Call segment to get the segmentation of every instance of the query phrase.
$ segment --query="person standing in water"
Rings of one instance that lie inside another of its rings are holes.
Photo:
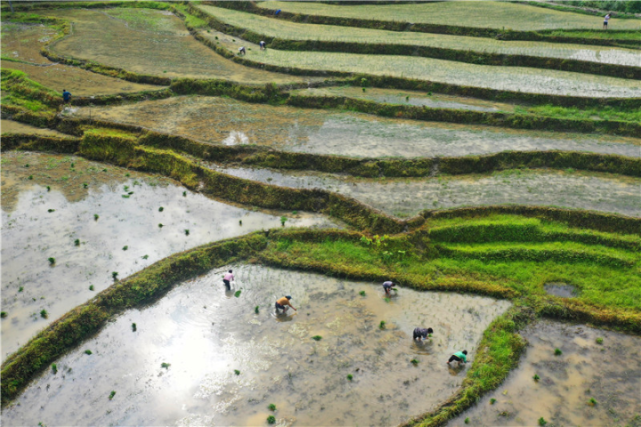
[[[290,301],[292,297],[288,295],[277,300],[275,304],[277,314],[279,310],[283,310],[283,313],[287,313],[288,307],[290,307],[297,311],[297,310],[293,305],[292,306]]]
[[[383,287],[386,295],[390,295],[392,289],[393,289],[395,285],[394,283],[390,281],[387,281],[383,283]]]
[[[265,41],[260,41],[259,46],[261,51],[262,50],[266,50],[266,45]]]
[[[231,290],[230,284],[234,279],[233,271],[231,269],[224,275],[223,280],[223,282],[227,290]]]
[[[446,364],[450,364],[450,362],[457,361],[460,365],[461,361],[463,363],[467,363],[467,350],[463,350],[462,352],[457,352],[452,355]]]
[[[603,29],[607,30],[608,28],[608,24],[611,17],[611,12],[610,12],[604,17],[603,28]]]
[[[243,57],[246,53],[246,50],[244,46],[241,46],[238,50],[238,54],[239,56],[243,55]]]
[[[66,91],[66,89],[63,89],[62,95],[63,97],[63,103],[65,104],[69,104],[71,100],[71,96],[72,96],[70,92]]]
[[[420,328],[418,327],[414,329],[413,334],[413,340],[423,340],[427,339],[428,336],[433,333],[433,329],[431,328]]]

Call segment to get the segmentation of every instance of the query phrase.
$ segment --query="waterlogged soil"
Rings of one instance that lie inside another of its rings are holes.
[[[641,52],[637,50],[595,46],[526,41],[504,41],[488,38],[409,32],[389,31],[339,26],[298,23],[217,7],[203,5],[198,7],[206,13],[228,24],[271,37],[293,40],[316,40],[368,44],[383,44],[408,45],[508,55],[518,55],[579,60],[583,61],[631,66],[639,66],[641,62]]]
[[[79,117],[87,117],[145,127],[160,132],[188,137],[206,143],[232,145],[257,144],[280,150],[318,154],[331,154],[355,157],[401,157],[405,158],[451,156],[494,153],[509,150],[527,151],[536,150],[562,150],[617,154],[633,157],[641,157],[641,139],[623,137],[501,129],[492,127],[393,119],[363,114],[247,103],[227,98],[188,96],[125,105],[88,108],[79,108],[74,114]]]
[[[39,128],[11,120],[0,119],[0,131],[2,134],[9,133],[18,134],[41,135],[47,136],[68,137],[69,135],[64,134],[54,130],[45,128]]]
[[[401,21],[411,23],[430,23],[440,25],[492,28],[519,31],[532,31],[554,29],[586,29],[601,30],[603,21],[602,17],[561,11],[526,5],[500,2],[448,2],[444,4],[434,3],[375,5],[335,5],[313,2],[292,2],[270,1],[257,3],[259,7],[308,15],[335,16],[356,19],[368,19],[388,21]],[[616,19],[616,12],[610,23],[610,29],[619,29],[638,30],[641,23],[639,19]]]
[[[405,179],[393,178],[367,179],[330,174],[294,171],[281,172],[269,169],[221,167],[210,163],[209,167],[228,174],[284,187],[301,188],[320,188],[355,198],[363,203],[398,217],[414,216],[426,209],[441,209],[470,206],[499,205],[526,205],[551,206],[616,213],[637,217],[641,216],[641,199],[639,195],[641,180],[627,177],[614,177],[604,174],[535,170],[519,170],[498,172],[488,175],[470,175],[446,177]]]
[[[219,202],[190,191],[171,180],[133,172],[73,157],[7,152],[2,155],[2,311],[8,313],[8,317],[2,320],[2,359],[23,345],[37,332],[76,306],[86,301],[113,283],[112,272],[117,271],[119,278],[124,278],[169,255],[210,242],[241,235],[257,230],[281,227],[280,216],[287,215],[286,227],[331,226],[330,222],[322,217],[303,214],[251,211]],[[40,313],[44,308],[49,318],[43,318]],[[47,259],[51,257],[56,260],[53,266]]]
[[[57,361],[58,373],[46,371],[3,414],[3,422],[13,425],[44,423],[48,425],[168,425],[189,426],[206,425],[267,426],[266,418],[273,413],[279,426],[393,425],[430,410],[456,392],[466,374],[466,367],[451,368],[445,363],[452,352],[468,349],[473,362],[479,339],[492,320],[509,308],[509,302],[454,294],[419,292],[403,288],[386,303],[380,283],[351,282],[312,274],[243,265],[225,267],[175,288],[158,302],[141,310],[130,310],[80,347]],[[288,293],[298,311],[276,316],[273,302]],[[423,343],[413,343],[412,330],[418,326],[434,328],[433,338]],[[220,279],[228,267],[233,267],[236,281],[227,293]],[[270,404],[277,405],[275,413],[267,409]],[[385,329],[378,328],[381,321],[386,321]]]
[[[168,77],[189,77],[231,80],[248,84],[301,82],[310,80],[303,77],[274,73],[242,66],[224,58],[193,38],[186,29],[181,20],[170,12],[144,9],[116,9],[94,10],[72,10],[42,11],[43,14],[56,16],[73,22],[73,31],[69,36],[53,45],[52,50],[61,55],[90,60],[108,66],[126,69],[133,72]]]
[[[551,426],[629,426],[638,425],[641,408],[641,357],[638,352],[641,342],[639,337],[577,325],[570,325],[542,320],[522,333],[530,343],[517,369],[510,373],[507,379],[497,390],[486,395],[472,408],[447,424],[451,427],[476,426],[538,426],[540,417]],[[556,347],[562,351],[561,355],[555,356]],[[541,378],[536,382],[533,375],[537,375]],[[602,338],[602,344],[597,343],[597,338]],[[492,405],[490,399],[496,399]],[[469,418],[469,425],[464,421]]]
[[[236,53],[239,46],[245,46],[247,50],[246,59],[262,63],[305,70],[317,70],[388,76],[467,86],[509,91],[541,94],[607,98],[628,98],[641,97],[641,88],[636,80],[561,71],[522,67],[480,65],[430,58],[394,55],[380,55],[303,51],[285,51],[273,49],[260,50],[258,45],[237,38],[232,42],[232,37],[213,31],[200,34],[214,42],[220,41],[221,45]]]

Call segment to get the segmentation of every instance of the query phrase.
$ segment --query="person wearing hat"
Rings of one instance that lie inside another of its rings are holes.
[[[288,306],[292,308],[297,311],[297,309],[293,306],[292,306],[290,301],[292,297],[288,295],[277,300],[275,304],[276,311],[278,312],[278,310],[283,310],[283,313],[286,313],[288,309]]]

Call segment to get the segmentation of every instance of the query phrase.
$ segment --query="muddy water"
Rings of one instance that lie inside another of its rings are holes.
[[[79,109],[75,114],[141,126],[161,132],[185,136],[203,142],[232,145],[245,144],[259,144],[282,150],[320,154],[333,154],[357,157],[429,157],[495,153],[507,150],[570,150],[617,154],[633,157],[641,157],[641,139],[623,137],[499,129],[490,127],[391,119],[362,114],[297,108],[286,106],[275,107],[267,105],[246,103],[226,98],[190,96],[125,105]]]
[[[167,256],[205,243],[245,234],[253,231],[281,226],[280,215],[289,216],[286,226],[330,226],[330,222],[322,217],[303,214],[255,212],[221,203],[187,190],[171,180],[130,172],[126,170],[102,165],[78,158],[21,153],[4,153],[2,159],[2,308],[9,316],[2,320],[2,358],[14,351],[42,328],[113,283],[112,272],[116,271],[123,278]],[[49,313],[48,319],[41,317],[40,312],[44,309]],[[48,257],[55,257],[55,266],[49,266]]]
[[[2,420],[7,424],[88,425],[267,425],[268,404],[276,404],[278,425],[393,425],[430,409],[456,391],[466,374],[466,368],[449,369],[445,362],[451,352],[468,348],[472,360],[483,330],[509,306],[509,302],[454,294],[418,292],[403,288],[386,303],[380,284],[349,282],[323,276],[245,265],[233,266],[237,279],[231,292],[225,292],[220,279],[226,267],[177,287],[153,306],[125,313],[98,335],[58,361],[58,375],[46,372],[15,401],[20,405],[5,409]],[[273,307],[275,299],[289,293],[298,312],[276,316]],[[418,324],[435,328],[432,341],[414,345],[411,333]],[[386,330],[379,329],[380,320],[386,320]],[[94,352],[90,357],[83,353],[85,348]],[[132,333],[131,323],[136,323],[137,331]],[[410,362],[413,358],[420,362],[415,367]],[[113,401],[107,397],[116,390]],[[318,334],[323,340],[311,340]],[[161,363],[171,364],[165,370]]]
[[[279,83],[308,81],[309,79],[264,71],[239,65],[218,55],[190,35],[179,18],[168,12],[152,10],[132,9],[94,10],[76,10],[42,11],[43,14],[56,16],[73,22],[73,33],[53,46],[52,50],[62,55],[91,60],[103,64],[135,72],[170,77],[220,78],[251,84]]]
[[[555,322],[544,321],[528,329],[524,335],[529,340],[529,346],[518,367],[497,390],[481,399],[477,405],[449,423],[449,427],[466,425],[464,419],[469,418],[469,426],[535,426],[541,417],[552,426],[627,426],[638,425],[641,408],[641,357],[638,351],[641,345],[640,337],[595,329],[584,326],[563,324]],[[555,347],[562,350],[562,355],[554,356]],[[538,383],[532,379],[534,375],[541,377]],[[593,407],[589,402],[592,397],[597,403]],[[597,338],[603,338],[603,344],[596,343]],[[490,404],[490,399],[496,399],[494,405]]]
[[[11,120],[2,119],[0,122],[0,132],[2,133],[29,134],[51,136],[66,137],[70,136],[51,129],[39,128]]]
[[[469,206],[516,204],[551,206],[602,211],[641,217],[640,179],[621,177],[614,178],[604,174],[587,174],[552,171],[512,171],[498,172],[491,175],[472,175],[448,177],[413,179],[384,178],[380,179],[356,178],[330,174],[290,171],[283,173],[271,169],[224,168],[209,164],[212,168],[232,175],[281,186],[297,188],[322,188],[352,197],[364,203],[393,215],[403,217],[416,215],[423,210]]]

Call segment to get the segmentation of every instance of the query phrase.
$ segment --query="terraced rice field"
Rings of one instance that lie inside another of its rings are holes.
[[[429,23],[433,24],[528,31],[562,29],[600,29],[603,21],[600,17],[558,11],[520,4],[507,4],[496,2],[449,2],[443,5],[435,3],[379,5],[375,8],[364,5],[335,5],[322,3],[269,1],[257,3],[259,7],[275,10],[281,10],[304,15],[317,15],[359,19],[368,19],[386,21],[398,21],[412,23]],[[637,30],[641,24],[639,19],[612,20],[612,28],[633,30]]]
[[[199,9],[225,23],[263,35],[288,40],[315,40],[371,44],[392,44],[420,46],[487,53],[569,59],[601,63],[607,63],[639,67],[641,63],[641,52],[637,50],[598,46],[522,41],[502,41],[485,38],[423,33],[389,31],[326,25],[318,25],[285,21],[218,7],[202,5]],[[291,5],[282,6],[286,11]]]
[[[636,34],[599,31],[602,17],[505,2],[454,2],[383,4],[262,2],[255,5],[147,2],[117,4],[51,2],[40,6],[13,1],[14,13],[2,4],[1,194],[2,238],[0,344],[2,425],[191,425],[286,426],[399,425],[403,427],[561,425],[637,426],[641,419],[638,348],[641,331],[641,85],[628,72],[639,63]],[[452,60],[375,53],[383,43],[446,49],[466,55]],[[208,20],[203,11],[219,20],[277,40],[285,50],[259,47],[236,35],[243,33]],[[313,41],[357,42],[365,54],[319,52]],[[445,35],[404,31],[422,23],[447,26]],[[639,20],[613,16],[611,29],[639,29]],[[560,60],[593,62],[580,72],[561,71]],[[284,12],[330,17],[321,26]],[[494,54],[505,55],[512,67],[482,63]],[[573,35],[582,45],[540,42]],[[504,41],[487,37],[498,32],[524,41]],[[516,54],[537,59],[529,69]],[[63,104],[61,89],[72,91],[72,100]]]

